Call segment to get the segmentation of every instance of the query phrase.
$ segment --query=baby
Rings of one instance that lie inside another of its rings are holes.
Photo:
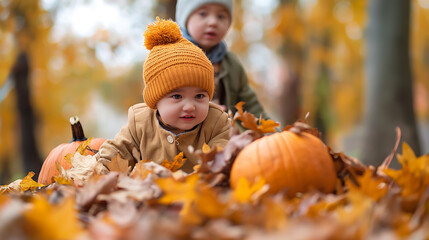
[[[146,48],[151,51],[143,66],[143,77],[145,85],[143,92],[144,103],[136,104],[128,109],[128,122],[112,140],[107,140],[101,147],[97,156],[101,162],[111,160],[119,155],[121,159],[128,161],[129,166],[134,166],[139,160],[151,160],[157,163],[167,160],[172,161],[176,155],[182,152],[187,160],[181,169],[188,173],[193,171],[193,167],[198,163],[197,157],[189,153],[188,146],[193,146],[194,149],[201,149],[205,142],[212,148],[216,146],[224,147],[228,141],[230,136],[231,121],[226,113],[217,105],[210,102],[213,97],[214,89],[214,71],[211,63],[202,50],[183,37],[179,27],[176,23],[170,20],[160,20],[158,17],[156,22],[148,25],[144,35]]]

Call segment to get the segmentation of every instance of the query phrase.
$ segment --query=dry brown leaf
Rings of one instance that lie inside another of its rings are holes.
[[[140,202],[157,198],[161,196],[161,189],[154,183],[153,179],[149,178],[145,178],[144,180],[131,178],[125,175],[120,175],[116,187],[116,191],[97,199],[101,200],[112,201],[112,200],[124,203],[131,199],[137,202]]]
[[[275,128],[279,126],[279,123],[269,119],[268,120],[262,119],[260,116],[259,121],[259,126],[258,123],[258,118],[254,116],[254,115],[243,110],[243,105],[246,103],[242,102],[238,102],[235,106],[237,110],[234,117],[233,118],[232,124],[234,127],[235,121],[240,120],[243,127],[252,131],[260,137],[264,135],[264,134],[276,132]]]
[[[172,172],[168,169],[163,166],[152,161],[145,162],[143,161],[139,161],[135,166],[133,170],[130,175],[130,177],[143,179],[148,177],[148,176],[153,180],[157,178],[164,178],[172,176]]]
[[[130,174],[130,177],[140,179],[145,179],[150,172],[151,174],[151,171],[145,167],[145,162],[143,161],[139,161],[134,167]]]
[[[308,124],[304,122],[300,121],[296,121],[295,123],[291,125],[287,125],[283,130],[284,131],[289,131],[293,132],[297,134],[302,134],[300,133],[305,132],[313,135],[319,138],[321,138],[321,134],[318,130],[317,128],[313,128]]]
[[[249,144],[254,141],[258,137],[251,131],[245,131],[239,135],[235,135],[231,137],[231,138],[227,144],[224,148],[223,152],[216,154],[210,167],[211,171],[216,173],[221,172],[225,174],[225,175],[229,177],[231,168],[235,158],[242,149]]]
[[[394,147],[391,153],[386,158],[382,163],[379,168],[383,170],[388,168],[390,164],[393,159],[399,145],[401,137],[401,131],[399,127],[397,127],[396,130],[397,139]]]
[[[21,192],[22,190],[20,184],[22,180],[23,179],[18,179],[7,185],[4,185],[0,187],[0,194],[17,193]]]
[[[23,213],[28,210],[29,206],[28,203],[15,198],[9,197],[0,194],[0,239],[29,239],[23,231],[22,223]]]
[[[99,194],[108,194],[116,190],[116,188],[119,176],[119,172],[111,172],[106,175],[102,176],[98,179],[89,179],[82,188],[79,188],[76,195],[76,203],[80,209],[84,210],[88,210],[93,203],[96,199]]]
[[[214,159],[215,155],[222,151],[223,150],[221,147],[217,146],[212,149],[207,145],[207,147],[203,148],[204,149],[194,151],[191,147],[190,149],[190,153],[196,156],[201,160],[196,172],[201,173],[210,173],[214,171],[212,167],[212,160]]]
[[[235,106],[237,110],[237,112],[236,112],[232,122],[232,125],[234,125],[237,120],[240,120],[241,121],[241,125],[246,128],[255,132],[258,132],[258,127],[257,122],[258,118],[256,118],[253,114],[249,113],[248,112],[243,110],[243,104],[244,106],[245,102],[240,102],[235,105]]]
[[[71,163],[72,167],[70,169],[66,170],[60,166],[59,177],[62,177],[67,180],[72,182],[77,185],[83,185],[91,176],[98,175],[103,175],[108,172],[107,168],[97,160],[95,156],[89,155],[85,155],[87,156],[82,155],[77,151],[71,159]]]
[[[102,163],[111,171],[127,174],[131,171],[131,167],[129,165],[127,160],[123,159],[120,155],[121,154],[117,154],[116,157],[115,157],[109,161],[103,161]]]
[[[238,226],[229,221],[225,219],[215,219],[210,221],[205,225],[201,228],[200,228],[192,235],[193,239],[245,239],[246,233],[247,231],[242,226]]]
[[[333,160],[336,172],[338,177],[337,180],[339,183],[337,187],[337,193],[340,193],[344,191],[345,182],[347,178],[357,184],[356,176],[362,175],[366,171],[367,167],[356,159],[347,155],[342,152],[337,153],[332,151],[332,150],[329,146],[328,149],[329,153]]]
[[[135,201],[131,200],[132,199],[128,199],[125,201],[115,201],[113,200],[109,202],[108,207],[108,215],[109,219],[115,222],[117,226],[124,227],[126,227],[132,225],[137,219],[139,215],[138,212]]]

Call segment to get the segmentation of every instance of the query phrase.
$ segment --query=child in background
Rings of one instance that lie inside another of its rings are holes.
[[[203,49],[205,53],[212,63],[214,68],[215,76],[215,92],[212,102],[216,103],[222,106],[225,111],[231,110],[234,114],[236,112],[235,105],[241,101],[245,102],[244,109],[258,117],[262,114],[263,118],[267,118],[267,116],[258,100],[256,95],[249,85],[246,74],[241,64],[235,55],[227,50],[226,46],[223,40],[232,22],[233,4],[233,0],[178,0],[176,7],[176,21],[181,27],[183,36],[196,45]]]
[[[231,122],[227,114],[218,106],[209,102],[213,98],[214,86],[214,77],[213,66],[201,49],[182,37],[179,26],[175,22],[168,20],[161,20],[157,17],[157,22],[149,24],[144,34],[146,47],[150,52],[144,64],[143,75],[145,86],[143,92],[144,103],[137,104],[129,108],[128,115],[128,122],[112,140],[107,140],[101,147],[97,156],[101,162],[111,160],[119,154],[121,158],[128,161],[129,166],[134,166],[139,160],[151,160],[157,163],[161,163],[166,159],[172,161],[176,155],[182,152],[187,160],[181,169],[186,172],[192,172],[199,159],[189,153],[188,146],[192,145],[196,149],[201,149],[204,143],[213,148],[217,145],[224,147],[229,139]]]

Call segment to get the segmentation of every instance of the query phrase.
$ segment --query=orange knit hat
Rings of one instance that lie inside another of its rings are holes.
[[[179,27],[176,23],[170,20],[162,20],[157,17],[157,21],[148,25],[144,34],[145,40],[144,44],[147,49],[150,50],[149,55],[144,64],[143,69],[143,77],[145,85],[143,92],[143,97],[145,102],[150,108],[155,109],[158,101],[165,95],[175,89],[186,86],[192,86],[204,89],[208,94],[211,101],[214,90],[214,71],[211,63],[202,50],[183,37]]]

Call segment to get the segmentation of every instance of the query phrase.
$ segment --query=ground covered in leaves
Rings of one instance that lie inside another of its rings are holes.
[[[405,142],[402,147],[402,154],[395,154],[396,148],[381,166],[377,167],[363,165],[356,160],[342,153],[330,152],[337,171],[337,186],[334,193],[324,194],[316,191],[296,194],[293,198],[286,196],[287,189],[274,195],[266,193],[269,187],[262,179],[252,185],[242,178],[235,190],[229,187],[229,172],[238,152],[254,140],[272,132],[276,125],[271,121],[260,121],[257,125],[254,117],[242,111],[239,104],[239,112],[235,117],[249,130],[233,136],[225,149],[211,149],[207,146],[193,152],[200,156],[201,164],[189,175],[177,169],[186,161],[180,153],[173,162],[166,161],[161,165],[148,161],[141,161],[132,170],[116,158],[108,164],[110,172],[92,156],[82,155],[90,139],[82,144],[73,156],[69,156],[72,168],[66,170],[59,166],[60,174],[51,185],[44,186],[34,181],[32,171],[26,176],[0,188],[0,239],[269,239],[429,239],[429,155],[417,157]],[[284,129],[298,133],[305,131],[317,135],[317,131],[304,123],[298,122]],[[402,165],[400,170],[389,169],[388,164],[395,156]]]

